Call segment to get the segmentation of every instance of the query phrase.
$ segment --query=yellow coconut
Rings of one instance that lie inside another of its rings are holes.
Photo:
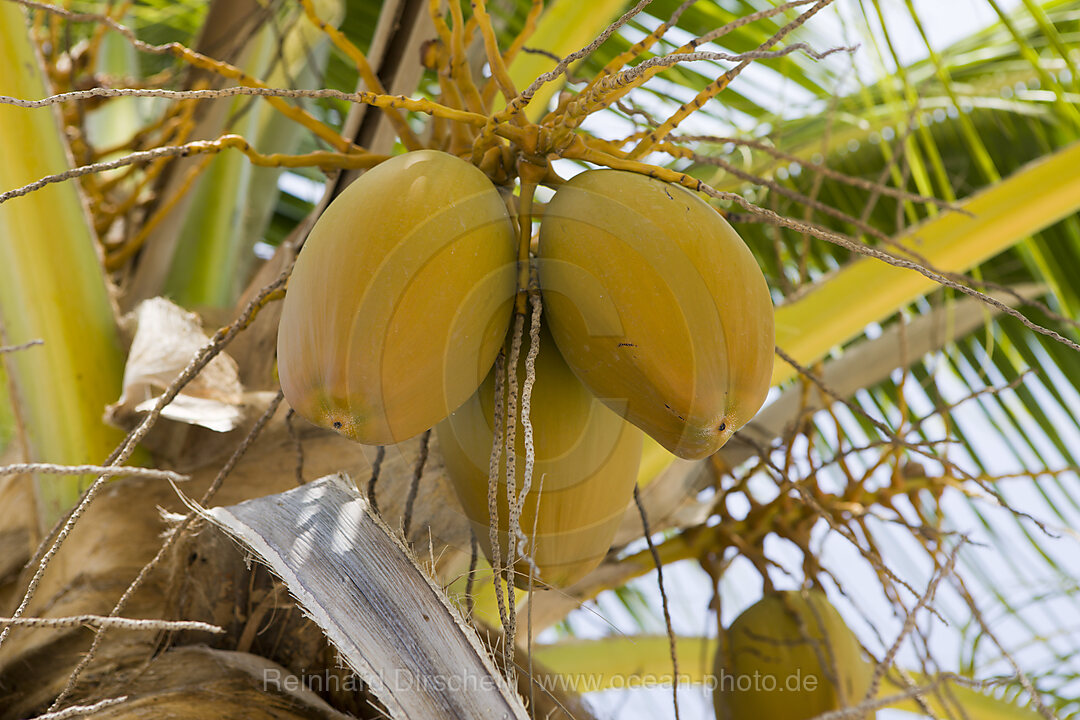
[[[435,425],[472,394],[489,371],[508,328],[515,285],[516,255],[513,226],[499,193],[484,174],[466,161],[439,151],[422,150],[394,157],[360,176],[327,209],[310,232],[289,282],[278,335],[278,373],[287,402],[306,419],[369,445],[401,442]]]
[[[823,593],[790,591],[770,594],[742,613],[728,629],[729,648],[725,659],[723,648],[717,653],[715,667],[716,686],[713,694],[717,720],[807,720],[827,712],[861,704],[869,687],[873,666],[864,656],[857,639]],[[875,713],[869,712],[862,716],[871,719]]]
[[[626,417],[677,456],[693,460],[713,453],[761,408],[769,388],[774,348],[773,308],[767,284],[750,250],[718,212],[691,191],[643,175],[615,170],[593,170],[577,175],[558,189],[545,211],[538,240],[539,274],[552,334],[567,361],[584,384],[613,407],[625,407]]]
[[[570,585],[596,567],[605,555],[631,499],[642,450],[642,433],[594,397],[575,377],[547,332],[542,330],[530,413],[535,447],[535,465],[531,489],[521,511],[521,528],[527,537],[526,552],[532,556],[540,575],[532,580],[537,587]],[[488,484],[489,460],[493,443],[494,371],[475,395],[437,427],[438,437],[450,479],[488,559],[492,558],[489,539]],[[501,559],[507,558],[508,512],[505,470],[501,468],[498,488]],[[515,450],[516,486],[520,492],[525,468],[525,447],[523,426],[518,418]],[[515,583],[526,586],[531,566],[521,560],[516,563]],[[526,333],[518,366],[519,385],[525,384],[525,357],[530,343]],[[501,399],[505,419],[506,400]]]

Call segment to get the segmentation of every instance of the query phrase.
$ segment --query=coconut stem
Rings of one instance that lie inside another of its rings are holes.
[[[511,530],[518,544],[517,553],[529,563],[531,579],[539,576],[539,570],[530,554],[525,550],[528,539],[520,528],[520,514],[523,508],[528,494],[531,490],[535,460],[535,448],[531,415],[531,399],[536,377],[535,367],[540,343],[540,321],[542,309],[541,297],[538,291],[530,289],[529,298],[532,309],[529,337],[530,342],[525,363],[525,379],[521,392],[521,420],[525,450],[525,462],[521,487],[511,517]]]
[[[518,264],[517,295],[515,299],[515,313],[519,316],[524,316],[528,310],[527,302],[530,277],[530,268],[529,257],[532,234],[532,217],[533,199],[537,184],[547,175],[547,167],[535,164],[524,159],[518,161],[518,172],[520,180],[520,191],[518,221]]]
[[[517,371],[524,324],[524,314],[515,314],[510,351],[506,369],[507,391],[505,429],[505,471],[508,518],[506,576],[508,595],[507,608],[508,622],[504,622],[506,673],[512,684],[514,679],[514,641],[516,629],[516,613],[515,598],[512,581],[515,559],[515,527],[520,531],[516,516],[516,445],[518,414],[518,399],[519,393]]]
[[[491,455],[489,461],[488,498],[489,524],[489,539],[491,550],[492,579],[501,622],[504,628],[510,625],[502,580],[502,563],[498,529],[499,523],[498,501],[499,469],[504,431],[502,422],[503,410],[503,392],[505,377],[505,356],[501,350],[496,359],[493,418],[493,439]]]

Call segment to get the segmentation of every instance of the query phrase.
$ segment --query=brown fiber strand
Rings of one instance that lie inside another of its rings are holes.
[[[407,544],[411,528],[414,506],[423,472],[428,457],[431,432],[430,428],[422,434],[419,443],[418,455],[415,465],[405,505],[403,524],[403,535]]]
[[[379,514],[376,490],[386,452],[385,446],[378,446],[376,452],[376,456],[372,464],[371,474],[367,484],[367,497],[373,512],[377,515]]]
[[[291,407],[285,417],[285,422],[287,430],[294,444],[296,460],[294,471],[297,485],[301,485],[305,484],[303,476],[304,456],[303,445],[299,434],[293,423],[295,412]]]
[[[675,720],[679,720],[680,714],[678,700],[679,668],[677,656],[676,639],[672,624],[669,605],[663,579],[663,565],[658,551],[652,539],[646,510],[641,500],[638,486],[635,482],[633,497],[643,526],[644,536],[653,559],[657,575],[657,581],[661,597],[663,613],[668,637],[673,671],[672,691]]]

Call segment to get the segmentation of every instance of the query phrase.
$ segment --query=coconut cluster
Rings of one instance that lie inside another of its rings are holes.
[[[759,410],[769,387],[773,353],[773,311],[767,284],[749,249],[718,212],[690,191],[643,175],[615,170],[590,170],[562,184],[544,210],[534,259],[544,305],[530,416],[534,437],[536,483],[521,507],[521,526],[530,537],[531,566],[518,565],[520,580],[539,569],[535,582],[559,586],[574,582],[598,564],[609,547],[636,481],[643,431],[675,455],[696,460],[714,452]],[[507,339],[517,287],[517,243],[514,223],[499,192],[483,172],[464,160],[439,151],[421,150],[394,157],[362,175],[329,206],[312,230],[289,281],[278,337],[278,371],[286,400],[305,418],[360,442],[381,445],[403,441],[436,426],[448,473],[489,557],[487,487],[497,402],[504,419],[513,405],[495,395],[494,360]],[[518,478],[524,471],[524,432],[516,431]],[[507,543],[506,498],[498,514],[501,543]],[[517,371],[522,382],[531,338],[526,335]]]

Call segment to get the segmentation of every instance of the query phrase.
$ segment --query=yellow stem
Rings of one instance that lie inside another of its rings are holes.
[[[353,61],[361,78],[369,90],[380,95],[385,95],[386,91],[361,50],[336,28],[319,18],[311,0],[300,0],[308,19],[326,33],[333,43]],[[408,150],[415,150],[421,148],[422,144],[409,127],[404,118],[396,109],[387,107],[383,109],[399,137]]]
[[[474,13],[473,17],[476,21],[483,37],[486,53],[493,77],[505,99],[517,96],[517,91],[504,63],[502,55],[499,50],[498,43],[490,17],[487,12],[485,0],[474,0],[473,5]]]
[[[449,4],[453,26],[451,32],[450,57],[451,77],[458,87],[468,109],[476,113],[484,113],[483,101],[473,81],[471,71],[468,65],[464,36],[464,22],[459,1],[451,0]]]

